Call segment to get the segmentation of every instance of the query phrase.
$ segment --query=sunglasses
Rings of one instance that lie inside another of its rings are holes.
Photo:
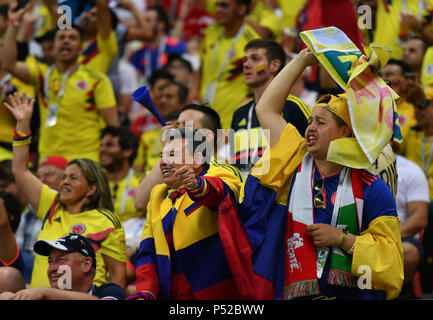
[[[313,185],[313,189],[316,191],[318,191],[320,192],[316,194],[313,199],[314,206],[317,208],[325,208],[325,201],[323,191],[324,182],[324,178],[322,177],[316,180]]]
[[[230,4],[226,2],[217,2],[216,5],[216,7],[221,7],[219,8],[225,9],[229,8]]]

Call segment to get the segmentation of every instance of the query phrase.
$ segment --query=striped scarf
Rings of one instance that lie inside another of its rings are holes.
[[[314,223],[312,181],[314,170],[313,158],[307,153],[295,177],[289,200],[285,257],[286,265],[285,278],[284,299],[292,299],[298,297],[315,295],[319,294],[319,288],[317,274],[316,248],[310,235],[304,231],[307,226]],[[344,167],[340,174],[331,224],[341,229],[345,229],[352,234],[359,235],[362,219],[363,195],[362,184],[359,174],[359,170]],[[351,273],[352,257],[337,247],[332,247],[330,251],[331,257],[331,264],[327,279],[328,284],[346,287],[356,287],[356,277]]]

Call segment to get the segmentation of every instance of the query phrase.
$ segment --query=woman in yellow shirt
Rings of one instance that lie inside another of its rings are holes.
[[[12,169],[18,186],[43,223],[41,231],[38,237],[49,240],[55,240],[67,233],[77,233],[83,235],[92,240],[96,253],[97,267],[95,279],[95,284],[100,285],[107,282],[107,271],[109,276],[109,280],[123,287],[125,286],[126,267],[126,251],[124,231],[118,217],[114,212],[107,178],[99,166],[90,159],[75,159],[68,163],[63,177],[60,183],[58,193],[50,189],[31,173],[27,166],[29,154],[29,145],[31,140],[30,121],[32,115],[34,100],[30,101],[25,95],[21,97],[16,93],[5,106],[11,111],[17,121],[13,145],[13,154]],[[47,274],[48,262],[46,257],[36,255],[31,284],[32,287],[49,286]]]

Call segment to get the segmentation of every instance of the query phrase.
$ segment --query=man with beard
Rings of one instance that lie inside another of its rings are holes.
[[[134,201],[136,189],[140,182],[139,177],[134,174],[132,164],[137,154],[138,140],[136,136],[130,129],[123,127],[116,127],[108,126],[101,131],[101,143],[99,151],[100,164],[105,170],[110,185],[111,193],[114,203],[115,210],[122,222],[140,215],[140,212],[135,209]]]
[[[43,159],[51,155],[59,155],[64,157],[69,161],[76,158],[87,158],[98,162],[99,132],[102,122],[106,125],[119,126],[119,121],[115,97],[110,80],[104,73],[90,69],[78,61],[79,57],[82,51],[82,33],[79,27],[73,26],[69,29],[56,30],[54,45],[55,63],[50,66],[39,62],[30,65],[17,60],[16,38],[22,18],[25,12],[24,8],[17,11],[17,5],[11,6],[8,13],[9,23],[4,40],[4,47],[10,48],[3,51],[2,64],[11,74],[25,83],[33,85],[38,93],[40,124],[40,133],[38,145],[39,159]]]

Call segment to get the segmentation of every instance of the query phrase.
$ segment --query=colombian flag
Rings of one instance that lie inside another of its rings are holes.
[[[369,47],[364,47],[365,54],[340,30],[334,26],[302,32],[300,34],[301,38],[340,87],[346,91],[352,127],[355,137],[351,138],[337,139],[331,143],[328,153],[328,160],[337,163],[354,168],[366,168],[377,159],[380,152],[392,138],[398,142],[402,141],[396,105],[400,97],[378,76],[378,71],[386,64],[390,56],[390,50],[372,43]]]

